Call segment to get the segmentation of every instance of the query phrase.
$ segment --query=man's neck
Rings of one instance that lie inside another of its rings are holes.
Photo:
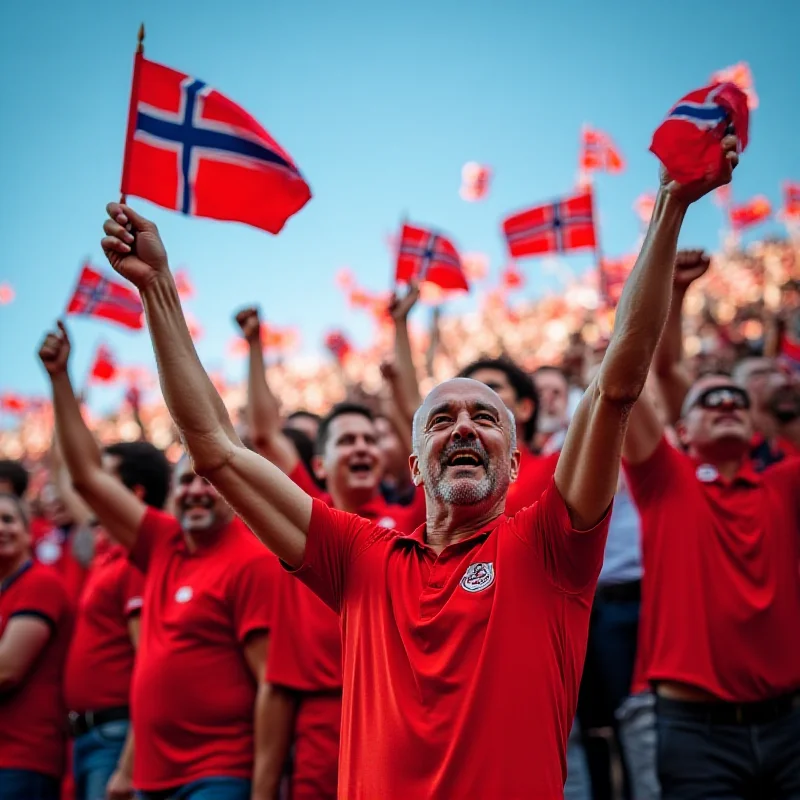
[[[746,450],[729,449],[710,452],[694,449],[690,449],[689,454],[696,460],[704,464],[708,464],[714,467],[722,478],[727,481],[731,480],[741,468],[746,458]]]
[[[21,569],[27,562],[31,560],[31,556],[27,553],[23,553],[20,557],[14,559],[4,560],[0,560],[0,583],[5,581]]]
[[[427,497],[426,543],[438,554],[446,547],[464,539],[487,527],[504,512],[505,496],[489,505],[459,505],[445,504],[438,500],[434,501]]]
[[[776,435],[790,442],[796,448],[800,449],[800,418],[795,418],[795,419],[779,425]]]
[[[210,545],[218,540],[231,521],[232,517],[214,525],[214,527],[193,534],[192,532],[184,530],[183,533],[185,542],[190,553],[196,552],[199,548]]]
[[[337,487],[329,487],[329,492],[333,502],[333,507],[340,510],[352,513],[357,513],[366,505],[375,500],[378,496],[378,491],[377,487],[354,490],[344,490]]]

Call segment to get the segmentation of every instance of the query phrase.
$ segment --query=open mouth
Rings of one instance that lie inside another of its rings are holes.
[[[349,465],[348,470],[353,474],[358,474],[363,475],[372,473],[373,468],[372,464],[366,463],[355,463]]]
[[[473,450],[467,450],[465,451],[457,451],[453,453],[446,459],[446,467],[476,467],[483,466],[484,462],[480,455]]]

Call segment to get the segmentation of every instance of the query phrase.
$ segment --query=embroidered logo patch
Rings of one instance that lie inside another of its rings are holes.
[[[386,516],[382,518],[377,522],[377,526],[390,530],[396,529],[397,525],[396,520],[391,517]]]
[[[461,587],[467,591],[473,593],[485,590],[494,583],[495,573],[493,563],[489,562],[478,562],[470,565],[467,569],[460,583]]]
[[[719,474],[717,469],[713,465],[707,464],[698,465],[696,472],[696,477],[702,482],[712,482],[717,479]]]

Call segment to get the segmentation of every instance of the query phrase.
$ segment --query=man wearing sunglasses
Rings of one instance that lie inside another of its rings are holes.
[[[800,620],[800,535],[800,460],[786,460],[758,474],[749,456],[753,429],[748,392],[725,375],[707,375],[693,384],[685,395],[676,429],[683,453],[669,444],[651,399],[642,395],[632,412],[623,450],[630,486],[642,518],[644,565],[643,602],[639,647],[646,678],[656,691],[659,777],[664,798],[753,797],[800,797],[800,638],[796,634]],[[704,256],[694,253],[696,267]],[[661,345],[669,348],[668,333]]]

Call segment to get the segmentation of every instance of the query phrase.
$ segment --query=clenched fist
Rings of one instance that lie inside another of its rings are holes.
[[[389,302],[388,310],[390,315],[395,322],[402,322],[406,320],[410,312],[418,300],[420,295],[420,289],[417,281],[412,281],[409,286],[406,294],[401,297],[394,293]]]
[[[240,310],[235,316],[235,322],[239,325],[244,339],[250,342],[258,342],[260,339],[260,330],[261,326],[258,309],[254,307],[250,307]]]
[[[720,143],[724,156],[724,166],[719,175],[714,176],[685,184],[681,184],[671,178],[662,165],[660,180],[662,189],[681,202],[687,205],[694,202],[715,189],[730,182],[733,171],[739,162],[738,147],[738,138],[732,133],[725,136]]]
[[[103,228],[106,235],[100,242],[104,252],[113,269],[141,290],[156,278],[169,272],[166,252],[155,224],[133,211],[128,205],[117,203],[109,203],[106,208],[109,218],[105,221]]]
[[[711,259],[702,249],[695,249],[691,250],[682,250],[677,252],[675,263],[675,269],[673,277],[673,284],[676,289],[687,289],[689,285],[702,276],[708,270]]]
[[[58,332],[53,331],[47,334],[39,350],[39,357],[49,375],[54,376],[66,371],[71,347],[66,329],[62,322],[58,321]]]

